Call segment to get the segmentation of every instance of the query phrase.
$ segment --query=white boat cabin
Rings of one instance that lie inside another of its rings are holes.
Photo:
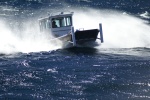
[[[73,13],[66,13],[62,12],[59,14],[55,15],[51,15],[45,18],[43,18],[39,19],[40,29],[41,32],[49,32],[49,33],[51,32],[53,36],[58,37],[62,36],[71,32],[71,27],[73,26],[73,22],[72,19]]]

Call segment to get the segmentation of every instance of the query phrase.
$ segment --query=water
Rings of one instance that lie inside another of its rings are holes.
[[[149,73],[150,61],[150,39],[150,31],[149,20],[150,22],[149,0],[139,0],[135,1],[131,0],[112,1],[84,0],[55,1],[55,0],[48,3],[42,3],[33,2],[29,3],[24,1],[20,2],[0,2],[0,12],[1,10],[0,21],[1,32],[0,37],[0,100],[121,100],[148,100],[150,97],[150,77]],[[76,48],[63,49],[59,41],[52,45],[49,40],[50,35],[40,33],[39,31],[37,19],[43,15],[51,12],[60,11],[60,9],[67,11],[74,11],[74,24],[76,29],[81,28],[87,29],[94,28],[98,28],[99,23],[103,23],[104,43],[95,48],[88,48],[84,47]]]

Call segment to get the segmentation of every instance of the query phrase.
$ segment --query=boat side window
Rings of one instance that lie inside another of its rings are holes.
[[[46,28],[49,29],[50,27],[50,21],[51,20],[47,19],[46,24]]]
[[[46,25],[45,20],[41,20],[40,23],[40,31],[44,31],[42,30],[46,29]]]
[[[40,31],[44,31],[45,29],[49,29],[51,25],[50,24],[50,20],[48,19],[42,19],[44,20],[40,20],[39,25],[40,23]]]

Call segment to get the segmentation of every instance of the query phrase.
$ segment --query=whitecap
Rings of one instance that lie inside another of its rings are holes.
[[[143,13],[139,15],[144,18],[150,19],[150,14],[146,11]]]
[[[52,69],[47,69],[48,72],[57,73],[59,72],[54,68]]]

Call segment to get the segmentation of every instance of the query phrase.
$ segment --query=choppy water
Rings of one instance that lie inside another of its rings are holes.
[[[62,1],[58,0],[59,1],[52,1],[49,3],[38,4],[37,2],[28,3],[22,2],[0,2],[1,6],[0,9],[1,13],[0,24],[1,28],[0,33],[0,100],[146,100],[150,99],[150,60],[150,28],[149,23],[150,19],[149,10],[150,4],[148,0],[135,0],[137,1],[130,0],[124,1],[126,0],[111,1],[107,0],[103,1],[93,0],[77,0]],[[79,28],[84,27],[85,29],[97,27],[99,22],[103,23],[104,39],[105,43],[95,48],[88,48],[84,47],[76,48],[62,49],[58,41],[57,45],[49,43],[49,34],[41,34],[38,30],[37,20],[42,14],[50,12],[59,11],[62,6],[64,10],[75,11],[74,20],[75,28]]]

